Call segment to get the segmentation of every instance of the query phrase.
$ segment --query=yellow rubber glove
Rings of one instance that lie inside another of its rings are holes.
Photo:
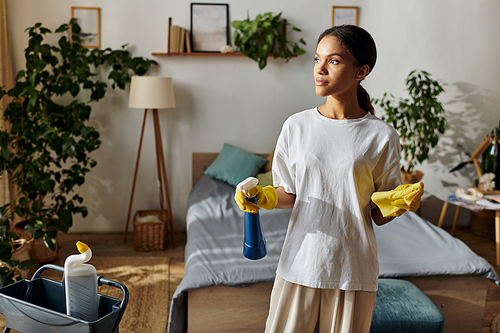
[[[260,208],[263,208],[267,210],[271,210],[275,208],[278,202],[277,197],[277,193],[275,188],[271,186],[267,186],[263,188],[259,185],[257,185],[251,189],[247,191],[248,197],[256,197],[257,201],[257,205],[247,200],[247,199],[243,191],[236,190],[235,195],[235,200],[241,210],[251,213],[257,213]]]
[[[424,184],[421,182],[414,184],[404,184],[400,185],[393,190],[392,191],[376,192],[372,194],[372,200],[379,208],[384,217],[391,216],[399,216],[408,211],[416,211],[420,206],[420,200],[424,191]]]

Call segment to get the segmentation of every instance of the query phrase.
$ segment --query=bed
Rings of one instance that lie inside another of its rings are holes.
[[[185,251],[185,276],[174,293],[170,310],[168,333],[190,332],[263,332],[269,304],[269,297],[291,209],[281,210],[261,211],[262,226],[267,245],[267,256],[260,260],[248,260],[243,255],[243,214],[234,201],[234,186],[203,174],[203,170],[217,157],[217,153],[193,153],[193,187],[190,193],[186,221],[187,225],[187,241]],[[414,213],[407,213],[384,226],[375,228],[379,253],[380,278],[401,278],[413,282],[439,307],[445,318],[447,327],[460,327],[469,332],[481,327],[484,310],[488,280],[500,286],[500,281],[492,266],[483,258],[476,255],[461,241]]]

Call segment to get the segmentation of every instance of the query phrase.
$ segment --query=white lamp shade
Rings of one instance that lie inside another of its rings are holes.
[[[152,109],[160,109],[175,108],[175,103],[173,84],[171,78],[161,77],[137,76],[132,76],[131,80],[129,102],[129,108]]]

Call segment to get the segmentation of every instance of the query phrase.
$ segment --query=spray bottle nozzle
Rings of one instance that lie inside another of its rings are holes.
[[[237,190],[242,191],[248,198],[247,191],[248,191],[254,187],[259,183],[259,180],[257,178],[253,177],[248,177],[237,185]]]
[[[78,251],[82,254],[86,252],[89,248],[86,244],[80,241],[79,240],[76,244]]]

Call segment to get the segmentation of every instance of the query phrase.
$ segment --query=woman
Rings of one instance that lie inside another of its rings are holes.
[[[374,308],[378,279],[377,247],[372,222],[381,225],[393,220],[393,216],[384,217],[378,207],[371,202],[373,192],[394,190],[401,182],[399,137],[393,128],[373,115],[373,109],[368,95],[360,83],[372,70],[376,61],[376,46],[370,34],[360,27],[348,25],[329,28],[319,37],[316,50],[314,72],[316,94],[327,99],[321,106],[294,114],[285,121],[276,146],[273,162],[273,178],[276,189],[269,187],[256,189],[258,206],[268,209],[293,207],[272,293],[269,314],[266,324],[266,332],[314,332],[319,326],[319,332],[369,332]],[[241,194],[236,193],[236,200],[244,211],[249,206],[241,200]]]

